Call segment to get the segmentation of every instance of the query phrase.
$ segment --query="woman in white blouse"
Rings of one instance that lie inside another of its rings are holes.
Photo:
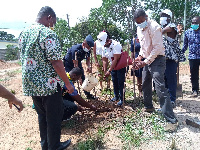
[[[109,35],[108,31],[104,30],[97,36],[97,39],[99,42],[102,47],[103,45],[102,55],[103,67],[105,75],[104,76],[106,79],[111,73],[114,89],[114,93],[115,97],[110,100],[113,101],[120,101],[116,104],[120,107],[123,103],[123,95],[126,93],[123,93],[125,78],[126,67],[123,68],[118,70],[114,70],[115,67],[121,55],[122,51],[122,47],[120,43],[115,40],[111,39],[110,35]],[[109,69],[107,69],[108,63],[108,59],[111,63]]]

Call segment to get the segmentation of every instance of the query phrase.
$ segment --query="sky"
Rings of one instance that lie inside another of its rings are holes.
[[[4,0],[4,1],[1,6],[0,13],[0,31],[5,31],[8,33],[15,35],[15,37],[18,37],[19,33],[23,30],[23,28],[35,22],[36,17],[41,7],[45,6],[49,6],[52,7],[55,12],[57,17],[60,18],[67,20],[67,13],[69,16],[69,26],[73,26],[78,22],[78,18],[80,18],[83,16],[88,16],[91,8],[97,8],[101,6],[102,4],[102,0]]]

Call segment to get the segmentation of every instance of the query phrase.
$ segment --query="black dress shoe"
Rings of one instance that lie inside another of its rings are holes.
[[[60,146],[55,150],[64,150],[70,145],[71,141],[71,139],[68,140],[64,142],[60,142]]]

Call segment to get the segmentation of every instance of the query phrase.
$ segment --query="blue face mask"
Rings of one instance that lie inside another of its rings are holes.
[[[147,25],[147,21],[146,20],[140,24],[137,24],[135,21],[136,26],[140,27],[141,28],[145,28]]]
[[[192,24],[191,27],[193,30],[197,30],[199,28],[199,24]]]

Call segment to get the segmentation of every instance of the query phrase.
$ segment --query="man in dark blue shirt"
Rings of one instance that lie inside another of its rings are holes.
[[[73,81],[75,81],[79,79],[82,75],[82,72],[80,68],[76,67],[69,72],[67,72],[67,75],[69,79],[70,83],[74,88],[74,92],[72,93],[71,94],[67,92],[67,88],[68,87],[64,86],[62,91],[63,99],[64,109],[63,120],[65,120],[70,119],[72,115],[74,115],[77,111],[81,111],[84,109],[81,107],[84,107],[88,108],[92,111],[98,111],[98,109],[93,105],[84,100],[78,93],[77,89],[76,91],[74,84],[73,86]],[[75,101],[80,105],[75,104],[74,101]]]
[[[188,56],[190,68],[191,80],[192,85],[192,89],[193,93],[192,93],[191,97],[196,97],[198,96],[199,88],[199,75],[200,57],[200,16],[195,16],[192,20],[192,24],[190,29],[188,29],[185,33],[184,40],[184,44],[182,50],[184,53],[187,49],[189,45],[189,56]]]
[[[81,61],[86,58],[87,72],[91,72],[90,63],[90,52],[91,47],[94,47],[94,41],[91,35],[88,35],[85,39],[82,44],[73,45],[68,51],[66,55],[64,56],[63,61],[64,59],[64,64],[66,72],[70,72],[74,67],[79,67],[82,71],[82,78],[81,76],[82,82],[85,80],[84,69],[83,69]],[[87,99],[95,99],[95,98],[90,92],[84,91],[84,92],[87,97]]]

